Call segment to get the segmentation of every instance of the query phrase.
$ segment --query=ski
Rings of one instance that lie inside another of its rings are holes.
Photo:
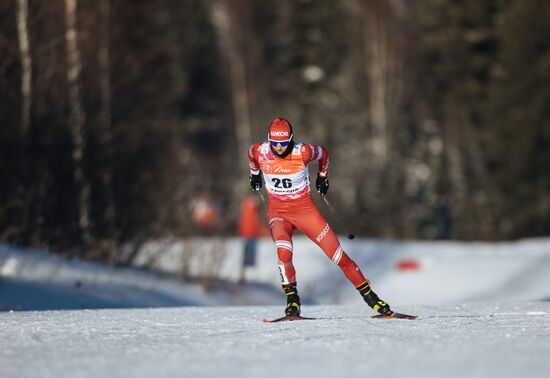
[[[414,320],[418,318],[418,315],[411,315],[394,312],[392,313],[387,315],[383,314],[380,314],[371,316],[371,318],[376,319],[401,319]]]
[[[266,323],[270,323],[287,321],[306,320],[314,320],[318,318],[304,317],[297,315],[287,315],[280,318],[274,319],[273,320],[263,319],[263,322]]]
[[[376,319],[399,319],[414,320],[419,317],[416,315],[410,315],[401,313],[393,312],[392,314],[386,315],[380,314],[376,315],[372,315],[371,318]],[[290,321],[305,320],[316,320],[320,318],[304,317],[296,315],[288,315],[282,317],[270,320],[266,319],[263,319],[263,323],[270,323]]]

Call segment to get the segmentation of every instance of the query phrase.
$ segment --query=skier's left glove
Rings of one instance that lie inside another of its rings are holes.
[[[259,191],[260,190],[262,186],[262,182],[261,175],[259,174],[250,174],[250,184],[252,188],[252,190],[257,191]]]
[[[322,176],[318,173],[316,181],[316,188],[319,193],[324,196],[327,192],[329,188],[329,184],[328,177],[326,176]]]

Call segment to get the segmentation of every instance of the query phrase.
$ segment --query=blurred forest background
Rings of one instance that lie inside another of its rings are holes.
[[[550,235],[550,1],[544,0],[110,0],[0,0],[0,241],[112,260],[121,244],[140,244],[153,239],[181,238],[200,233],[190,216],[192,203],[205,192],[214,200],[219,214],[212,235],[236,235],[240,199],[249,191],[246,151],[251,143],[264,140],[270,120],[281,115],[292,122],[297,140],[326,146],[331,154],[330,199],[353,231],[361,236],[404,239],[498,240]]]

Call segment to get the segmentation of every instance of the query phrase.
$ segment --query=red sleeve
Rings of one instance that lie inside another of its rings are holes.
[[[249,148],[248,153],[249,166],[251,174],[259,174],[260,172],[260,167],[258,161],[259,149],[261,145],[259,144],[254,144]]]
[[[325,148],[320,146],[308,144],[303,144],[301,148],[302,158],[306,165],[315,160],[319,160],[319,173],[326,176],[328,172],[329,158],[328,150]]]

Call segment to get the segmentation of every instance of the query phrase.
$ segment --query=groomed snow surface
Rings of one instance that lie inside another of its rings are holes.
[[[260,250],[258,264],[249,275],[255,283],[240,287],[228,278],[227,289],[206,293],[195,285],[183,285],[170,276],[133,269],[106,268],[76,261],[67,262],[41,253],[17,250],[4,246],[0,250],[0,303],[5,309],[0,314],[0,377],[288,377],[349,377],[362,376],[391,377],[550,377],[550,240],[540,240],[495,244],[355,242],[344,247],[372,280],[376,291],[398,311],[420,315],[418,321],[370,319],[373,313],[341,277],[341,273],[303,240],[295,242],[297,269],[303,283],[303,315],[319,318],[315,320],[265,324],[260,320],[282,316],[282,298],[270,273],[266,263],[274,268],[272,257]],[[40,304],[36,309],[53,308],[96,308],[87,310],[8,311],[33,309],[29,298]],[[235,265],[229,256],[225,270]],[[228,255],[238,256],[238,250]],[[247,302],[252,305],[235,306]]]

